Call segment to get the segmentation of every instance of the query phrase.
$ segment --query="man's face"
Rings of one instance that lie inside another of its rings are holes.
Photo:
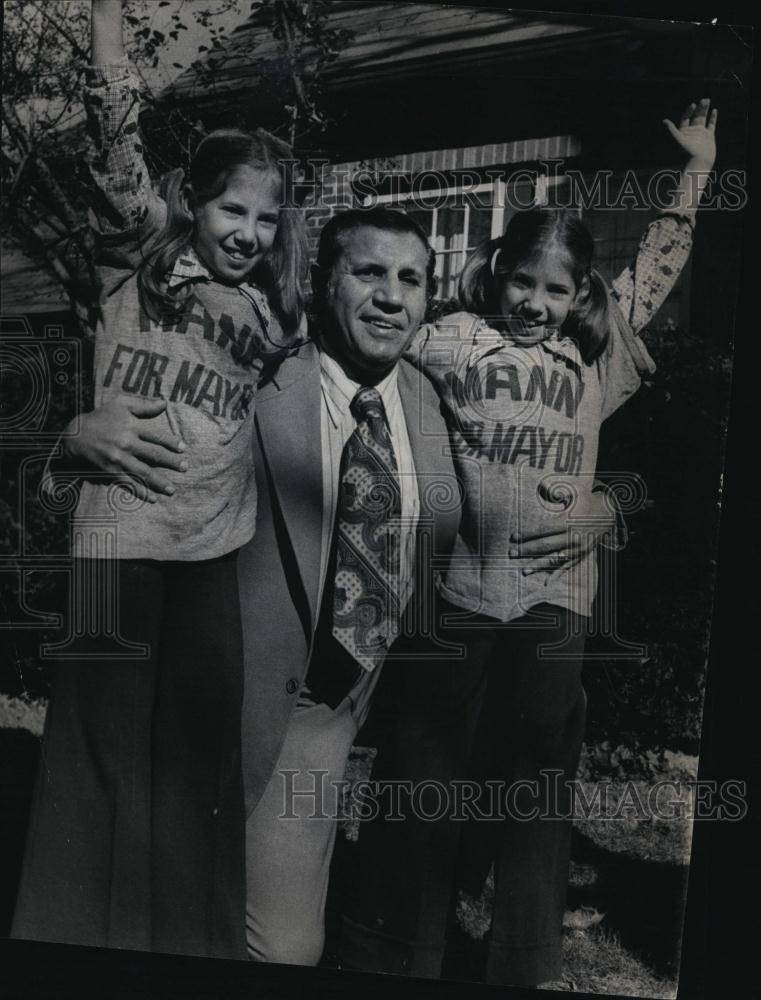
[[[428,253],[420,239],[414,233],[403,233],[366,226],[351,230],[342,238],[343,252],[334,265],[327,282],[322,320],[326,341],[351,378],[365,384],[375,384],[393,369],[423,320],[427,299],[426,272]]]

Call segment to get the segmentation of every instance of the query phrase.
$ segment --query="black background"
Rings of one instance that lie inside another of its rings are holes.
[[[679,1000],[748,1000],[761,996],[761,974],[756,969],[761,932],[758,846],[761,842],[758,813],[761,760],[756,719],[759,696],[758,673],[761,660],[755,638],[761,608],[759,574],[761,521],[753,473],[761,453],[757,415],[761,303],[755,250],[760,228],[756,177],[761,129],[761,102],[759,98],[759,11],[738,3],[660,2],[566,3],[554,0],[541,4],[523,0],[518,9],[700,21],[755,25],[755,62],[749,128],[749,204],[744,223],[743,257],[721,531],[717,601],[713,625],[699,777],[712,780],[739,779],[747,782],[748,815],[738,823],[695,823]],[[394,998],[527,997],[542,994],[513,988],[403,979],[315,969],[289,968],[0,941],[0,998],[37,998],[88,997],[223,998],[313,1000]],[[480,6],[509,6],[505,3],[482,1]]]

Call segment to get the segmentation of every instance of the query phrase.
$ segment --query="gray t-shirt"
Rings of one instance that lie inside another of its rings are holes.
[[[574,497],[592,489],[596,467],[600,423],[639,388],[641,377],[631,352],[614,332],[608,350],[594,365],[585,365],[574,341],[556,336],[531,347],[519,347],[472,314],[458,313],[429,328],[418,358],[419,365],[436,385],[448,412],[456,463],[466,492],[462,525],[440,590],[454,604],[507,622],[521,616],[538,603],[549,602],[588,616],[598,581],[594,556],[589,554],[576,567],[522,575],[522,563],[510,557],[512,532],[535,533],[566,530],[575,507]]]
[[[109,482],[84,481],[74,519],[74,550],[78,556],[188,560],[200,560],[218,557],[244,544],[255,533],[256,493],[252,453],[254,397],[266,347],[260,317],[272,322],[264,295],[251,285],[231,287],[212,280],[193,282],[190,300],[180,321],[165,327],[151,322],[140,306],[136,276],[131,276],[104,300],[95,345],[95,407],[118,393],[167,400],[166,411],[154,419],[140,421],[143,428],[170,429],[185,441],[188,472],[165,472],[177,491],[152,504],[127,497],[122,489]]]
[[[248,282],[232,288],[217,281],[189,247],[175,260],[166,284],[190,295],[180,321],[168,324],[151,323],[141,307],[136,272],[162,231],[167,217],[167,205],[152,187],[143,156],[138,124],[141,90],[125,58],[114,65],[88,68],[84,98],[92,144],[88,164],[99,191],[90,220],[100,235],[101,313],[96,331],[94,368],[96,408],[116,394],[165,399],[167,410],[156,418],[139,422],[143,431],[171,429],[186,442],[187,473],[166,472],[176,491],[152,504],[135,499],[107,478],[83,481],[74,520],[73,549],[79,556],[184,560],[202,560],[218,557],[244,544],[255,533],[256,493],[252,453],[255,390],[266,354],[274,362],[273,344],[282,344],[283,333],[262,290]],[[176,194],[183,179],[176,170],[166,178],[166,191]]]
[[[574,341],[558,334],[531,347],[520,346],[473,314],[457,313],[422,328],[405,355],[435,383],[448,417],[455,459],[465,492],[463,520],[449,565],[439,589],[452,604],[508,622],[522,616],[535,605],[549,602],[588,617],[597,588],[597,563],[593,552],[573,566],[523,575],[524,562],[510,556],[512,532],[533,534],[582,529],[583,499],[592,489],[596,469],[600,424],[637,390],[643,376],[656,369],[641,340],[634,336],[653,317],[673,286],[689,254],[693,235],[690,218],[667,212],[649,223],[631,265],[612,283],[610,337],[604,354],[591,365],[585,364]]]

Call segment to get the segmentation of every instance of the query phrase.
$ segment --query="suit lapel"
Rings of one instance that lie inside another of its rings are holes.
[[[273,379],[257,395],[256,416],[264,458],[290,541],[314,622],[316,618],[321,553],[323,498],[321,429],[321,389],[319,355],[314,345],[309,343],[300,352],[284,361]]]
[[[401,361],[399,367],[398,384],[418,481],[421,486],[436,479],[447,481],[451,480],[452,466],[449,437],[443,430],[443,425],[439,411],[426,397],[422,382],[426,377],[413,366]],[[421,507],[426,510],[428,506],[424,494],[426,489],[421,489]]]
[[[448,561],[459,527],[461,514],[462,490],[453,464],[451,442],[438,397],[424,375],[403,360],[399,367],[399,389],[415,466],[420,504],[420,518],[418,525],[416,588],[421,595],[427,595],[432,607],[435,575]]]

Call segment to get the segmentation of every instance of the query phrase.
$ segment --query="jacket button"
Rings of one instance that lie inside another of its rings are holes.
[[[292,677],[287,680],[286,685],[286,690],[289,695],[295,694],[299,687],[299,683],[297,679]]]

